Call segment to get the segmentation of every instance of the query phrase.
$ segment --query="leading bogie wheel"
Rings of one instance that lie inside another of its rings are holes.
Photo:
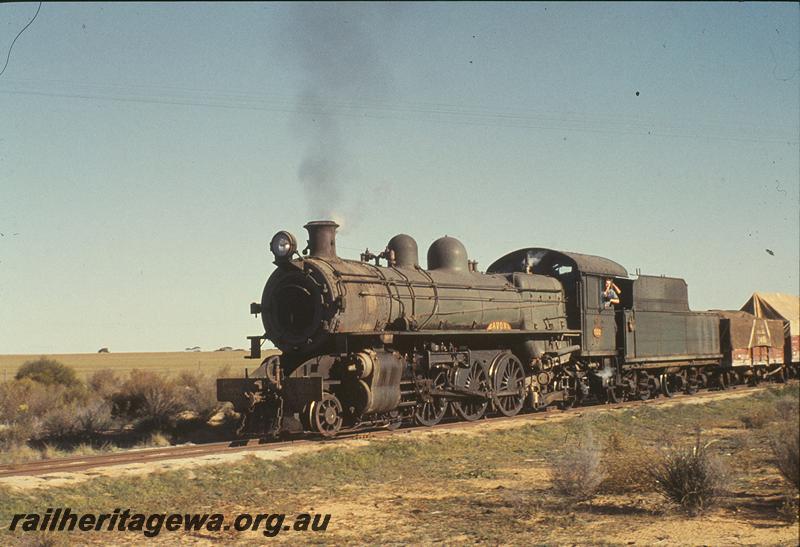
[[[401,413],[397,410],[392,410],[387,414],[388,420],[386,428],[391,431],[397,430],[401,427],[403,420]]]
[[[313,402],[310,409],[310,419],[312,430],[324,437],[332,437],[336,435],[341,428],[343,421],[342,413],[343,411],[342,405],[336,396],[328,392],[324,392],[322,400]]]
[[[448,408],[448,402],[445,398],[433,396],[426,394],[425,399],[421,403],[417,405],[414,415],[415,422],[420,425],[430,427],[436,425],[442,420],[446,413]],[[443,389],[446,387],[446,372],[439,370],[432,373],[431,386],[432,390]]]

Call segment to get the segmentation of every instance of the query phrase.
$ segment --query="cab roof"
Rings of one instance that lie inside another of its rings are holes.
[[[531,247],[533,248],[524,248],[507,254],[497,260],[488,267],[487,273],[508,273],[525,271],[526,261],[533,264],[532,272],[549,275],[561,268],[574,268],[581,273],[605,276],[627,278],[628,274],[625,268],[610,259],[592,255],[541,248]]]

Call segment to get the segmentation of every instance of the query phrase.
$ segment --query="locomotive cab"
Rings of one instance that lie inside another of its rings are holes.
[[[617,355],[617,336],[620,311],[630,300],[629,280],[627,272],[622,266],[606,258],[589,255],[538,248],[526,248],[511,253],[499,259],[488,268],[487,273],[497,273],[524,272],[546,275],[558,279],[564,287],[568,328],[580,330],[583,342],[582,355],[596,357],[608,357]],[[615,307],[605,307],[601,298],[604,282],[609,277],[622,288],[620,304]]]

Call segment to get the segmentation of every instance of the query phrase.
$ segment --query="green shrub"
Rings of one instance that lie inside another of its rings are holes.
[[[699,433],[695,444],[690,448],[681,448],[670,451],[651,467],[650,473],[658,492],[691,514],[696,514],[714,506],[723,489],[725,474],[720,464],[708,449],[708,445],[701,445]]]
[[[55,360],[49,359],[45,357],[38,358],[40,359],[25,362],[19,369],[15,377],[18,380],[29,378],[37,382],[47,385],[59,385],[70,387],[80,385],[81,383],[73,369]]]

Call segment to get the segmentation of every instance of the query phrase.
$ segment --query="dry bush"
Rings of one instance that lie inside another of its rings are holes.
[[[101,399],[93,398],[70,401],[56,401],[39,419],[40,426],[36,430],[28,432],[27,439],[32,440],[89,438],[110,428],[113,423],[110,403]]]
[[[142,440],[141,442],[137,443],[136,448],[153,448],[166,447],[171,446],[171,442],[167,436],[160,432],[152,432],[147,438]]]
[[[566,447],[563,454],[555,460],[551,470],[554,489],[561,495],[578,501],[591,499],[597,491],[605,476],[601,463],[602,447],[594,438],[591,430],[586,430],[575,443]]]
[[[28,378],[20,380],[13,380],[0,383],[0,421],[6,422],[13,421],[24,416],[34,416],[41,417],[56,404],[66,400],[74,400],[78,395],[75,390],[70,390],[62,386],[41,384]]]
[[[109,369],[101,369],[93,373],[88,380],[87,384],[92,393],[106,400],[111,401],[120,388],[121,383],[114,371]]]
[[[94,399],[89,401],[78,410],[75,416],[76,428],[80,435],[89,436],[108,430],[114,423],[112,416],[112,407],[110,402],[102,399]]]
[[[23,443],[16,443],[2,444],[0,452],[0,463],[5,464],[17,464],[41,459],[41,452]]]
[[[18,422],[7,424],[0,424],[0,451],[11,450],[26,443],[31,437],[31,433],[38,434],[41,430],[41,423],[37,420],[31,420],[24,423]]]
[[[713,507],[723,490],[725,475],[720,463],[708,449],[709,444],[703,445],[698,434],[695,444],[689,448],[680,448],[672,450],[651,466],[650,473],[657,491],[692,515]]]
[[[50,443],[44,443],[39,450],[41,459],[45,460],[54,459],[65,457],[65,451]]]
[[[766,415],[760,412],[753,412],[755,413],[741,415],[740,420],[747,429],[762,429],[767,423],[768,419]]]
[[[37,382],[48,385],[60,385],[68,387],[77,386],[81,383],[73,369],[55,360],[42,357],[41,358],[26,362],[21,366],[16,374],[15,379],[20,380],[25,378],[29,378]]]
[[[206,423],[221,409],[222,405],[216,398],[216,379],[203,373],[183,371],[178,378],[178,382],[181,387],[181,396],[183,408],[194,414],[199,421]]]
[[[658,457],[657,451],[642,444],[636,436],[626,435],[614,431],[604,443],[603,458],[602,456],[605,477],[600,486],[600,491],[605,493],[616,494],[635,492],[645,492],[652,489],[652,479],[648,471],[651,462]]]
[[[90,393],[80,384],[67,387],[56,384],[49,385],[37,382],[29,378],[0,383],[0,446],[9,446],[33,440],[87,436],[108,428],[111,424],[110,405],[99,399],[91,397]]]
[[[29,440],[35,440],[46,436],[46,417],[77,400],[79,394],[83,395],[82,387],[67,388],[60,385],[48,385],[37,382],[28,377],[20,380],[13,380],[0,384],[0,445],[9,448],[16,444],[24,443]]]
[[[127,380],[120,386],[120,390],[113,396],[113,410],[115,415],[136,421],[139,426],[156,428],[170,425],[174,423],[182,409],[181,393],[175,381],[160,374],[147,371],[132,370]]]
[[[796,421],[800,418],[800,402],[795,398],[791,396],[783,396],[775,401],[776,416],[783,422]]]
[[[796,418],[791,420],[780,423],[771,431],[770,440],[772,451],[775,457],[775,463],[788,484],[797,490],[800,489],[800,425]]]
[[[78,408],[74,403],[70,405],[59,405],[55,406],[47,413],[42,418],[42,429],[39,435],[31,437],[31,440],[68,438],[75,435],[75,418]]]

